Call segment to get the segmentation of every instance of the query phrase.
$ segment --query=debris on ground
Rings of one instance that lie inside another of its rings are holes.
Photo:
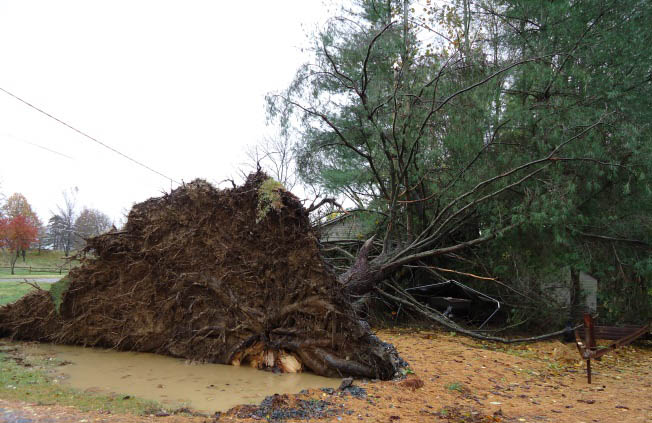
[[[331,402],[324,400],[312,399],[308,400],[293,398],[288,395],[280,395],[276,394],[265,398],[260,405],[246,405],[237,407],[228,412],[227,415],[233,415],[238,418],[251,418],[255,420],[264,420],[272,422],[281,422],[291,419],[305,420],[322,418],[334,416],[342,411]]]

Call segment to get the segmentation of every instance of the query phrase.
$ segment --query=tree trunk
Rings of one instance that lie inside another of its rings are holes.
[[[16,274],[14,272],[15,265],[19,257],[19,254],[20,250],[17,250],[15,255],[11,255],[11,263],[10,261],[11,269],[11,275],[12,275]]]

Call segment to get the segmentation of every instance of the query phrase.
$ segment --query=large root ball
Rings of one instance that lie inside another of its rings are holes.
[[[200,179],[186,184],[159,198],[153,198],[134,206],[123,230],[110,232],[88,240],[87,256],[52,293],[38,291],[0,309],[0,335],[23,339],[151,352],[210,362],[260,367],[277,367],[285,371],[299,371],[304,368],[325,376],[353,376],[386,379],[393,377],[403,363],[392,346],[377,339],[365,323],[359,320],[335,275],[323,262],[306,212],[297,198],[261,173],[251,174],[244,186],[222,191]]]

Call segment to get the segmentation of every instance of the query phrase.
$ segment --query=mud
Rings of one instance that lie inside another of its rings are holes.
[[[239,404],[256,404],[273,394],[295,394],[306,389],[335,388],[340,385],[342,379],[321,377],[310,373],[284,374],[261,371],[248,367],[194,363],[181,359],[146,353],[122,352],[104,349],[42,344],[34,344],[24,351],[29,354],[49,356],[68,364],[60,368],[59,383],[87,392],[113,392],[157,401],[169,408],[187,407],[194,410],[210,414],[220,411],[225,411]]]

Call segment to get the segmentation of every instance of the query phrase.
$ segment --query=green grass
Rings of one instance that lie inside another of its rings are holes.
[[[12,275],[10,273],[6,273],[0,272],[0,279],[4,280],[9,279],[13,280],[22,281],[26,279],[30,280],[36,278],[49,278],[47,279],[55,278],[60,278],[68,274],[67,270],[62,272],[61,274],[57,273],[49,273],[31,272],[31,273],[27,270],[16,270],[16,274]]]
[[[459,382],[452,382],[450,383],[449,383],[444,386],[447,390],[452,391],[464,392],[465,389],[463,384]]]
[[[0,306],[14,302],[35,289],[34,287],[28,284],[17,281],[18,282],[0,282]],[[67,276],[55,283],[37,283],[36,285],[45,290],[49,290],[52,296],[53,301],[58,312],[60,307],[63,294],[71,282]]]
[[[15,277],[22,277],[26,275],[35,276],[43,276],[50,275],[61,276],[66,274],[68,269],[68,262],[62,259],[65,254],[61,251],[55,251],[41,250],[40,254],[37,250],[28,250],[26,254],[26,259],[24,263],[21,255],[16,262]],[[0,250],[0,278],[12,277],[10,268],[11,254],[6,250]],[[31,266],[34,269],[53,269],[52,271],[46,272],[24,269],[22,268]],[[64,268],[61,275],[54,269],[64,266]]]
[[[31,286],[27,284],[19,282],[0,282],[0,306],[10,303],[14,302],[29,292],[35,289]],[[49,290],[52,284],[46,283],[41,283],[37,285],[44,289]]]
[[[60,365],[54,360],[30,359],[28,363],[19,364],[6,353],[0,352],[0,398],[8,400],[18,400],[43,405],[57,404],[67,406],[73,406],[83,411],[96,410],[104,410],[113,413],[128,413],[144,415],[154,413],[162,408],[160,404],[156,402],[117,394],[106,395],[84,392],[59,385],[48,373],[52,372],[54,366]],[[11,349],[5,345],[4,350]]]

